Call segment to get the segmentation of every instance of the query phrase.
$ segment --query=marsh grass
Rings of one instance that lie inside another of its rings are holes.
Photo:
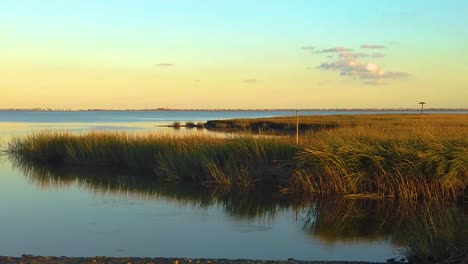
[[[69,166],[111,167],[115,168],[147,170],[154,171],[159,176],[167,180],[182,181],[192,181],[209,186],[221,186],[250,188],[257,184],[266,184],[269,180],[264,170],[274,171],[282,169],[279,165],[292,158],[298,147],[270,137],[237,137],[223,138],[204,136],[178,136],[147,134],[132,134],[121,132],[110,133],[94,132],[78,135],[64,132],[50,133],[46,132],[13,139],[9,144],[9,153],[17,159],[23,159],[38,163],[59,164]]]
[[[410,128],[439,127],[468,127],[468,115],[464,114],[427,114],[423,116],[410,114],[379,114],[377,115],[338,115],[300,116],[300,129],[305,131],[310,130],[319,130],[346,127],[353,127],[366,126],[376,128],[396,128],[401,129]],[[207,127],[215,129],[217,128],[224,129],[250,129],[253,131],[259,128],[268,129],[292,130],[296,129],[296,116],[286,116],[284,117],[256,118],[244,119],[211,120],[207,122]]]
[[[240,217],[272,219],[279,210],[293,206],[307,212],[302,230],[328,243],[362,240],[378,240],[387,239],[404,248],[403,254],[410,263],[466,263],[468,259],[468,219],[462,209],[452,206],[454,199],[466,203],[468,194],[468,115],[428,116],[423,117],[404,116],[349,117],[320,117],[318,128],[303,132],[299,146],[292,137],[252,135],[218,137],[197,135],[174,136],[150,133],[98,132],[75,134],[64,132],[41,132],[10,140],[6,148],[8,155],[23,169],[28,180],[45,188],[75,184],[99,192],[109,192],[148,198],[162,198],[196,206],[221,205],[232,217]],[[239,120],[237,125],[243,132],[250,131],[249,121]],[[270,126],[263,119],[262,130]],[[220,124],[229,128],[229,122]],[[287,119],[278,121],[284,125]]]
[[[370,194],[384,197],[411,198],[421,198],[436,199],[449,197],[454,198],[462,196],[468,184],[468,129],[464,128],[451,129],[433,128],[423,130],[415,129],[398,130],[380,129],[374,129],[370,127],[345,127],[337,129],[319,132],[309,138],[315,139],[296,154],[294,159],[295,173],[290,186],[293,192],[302,192],[309,193],[322,192],[346,195],[353,194]]]
[[[161,179],[191,182],[211,187],[236,188],[245,190],[267,188],[295,195],[328,194],[357,198],[423,199],[431,200],[446,199],[466,199],[468,182],[468,127],[460,123],[449,126],[443,118],[426,119],[425,124],[402,121],[396,126],[389,123],[389,117],[378,117],[385,121],[382,125],[372,122],[340,127],[303,134],[299,145],[290,137],[255,136],[251,135],[219,137],[195,135],[177,136],[154,134],[135,134],[120,132],[93,132],[82,134],[44,132],[16,138],[9,143],[8,150],[12,157],[37,163],[60,164],[68,166],[107,167],[126,169],[138,169],[155,173]]]
[[[379,114],[377,115],[342,115],[308,116],[300,116],[299,121],[299,134],[307,134],[312,131],[316,132],[346,128],[364,128],[380,130],[384,129],[388,131],[398,131],[398,132],[419,130],[423,131],[427,129],[438,128],[448,129],[452,128],[459,129],[468,129],[468,115],[464,114],[429,114],[424,116],[408,114]],[[212,120],[206,122],[205,127],[209,130],[228,132],[233,132],[233,133],[249,131],[249,133],[283,135],[295,135],[296,131],[296,116],[287,116],[285,117],[257,118],[247,119]]]

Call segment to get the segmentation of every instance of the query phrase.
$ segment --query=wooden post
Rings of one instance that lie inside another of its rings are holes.
[[[296,110],[296,144],[299,144],[299,110]]]

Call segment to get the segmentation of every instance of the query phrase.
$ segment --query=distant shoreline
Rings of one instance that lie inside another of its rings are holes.
[[[328,109],[324,108],[318,109],[291,109],[287,108],[283,109],[168,109],[163,108],[151,109],[75,109],[53,109],[45,108],[19,109],[9,108],[7,109],[0,109],[0,112],[67,112],[152,112],[175,111],[183,111],[188,112],[193,111],[206,112],[227,111],[232,112],[261,111],[305,111],[373,111],[420,111],[420,108],[338,108]],[[468,108],[425,108],[425,111],[468,111]]]
[[[21,263],[50,264],[55,264],[104,263],[121,263],[146,264],[151,263],[155,264],[159,263],[162,264],[381,264],[377,262],[353,261],[306,261],[290,259],[288,260],[259,260],[237,259],[238,260],[230,259],[212,259],[168,258],[157,258],[135,257],[49,257],[26,255],[19,257],[10,257],[0,256],[0,263],[11,264]],[[402,262],[394,262],[398,264]]]

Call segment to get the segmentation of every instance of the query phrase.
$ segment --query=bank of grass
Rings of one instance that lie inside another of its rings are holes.
[[[468,183],[468,128],[445,128],[429,127],[423,130],[406,128],[405,130],[381,129],[366,127],[345,127],[326,131],[322,131],[310,137],[313,141],[304,144],[303,148],[294,157],[295,168],[294,175],[291,180],[290,187],[293,192],[307,193],[326,192],[332,194],[351,195],[377,194],[391,197],[410,198],[417,198],[423,196],[430,199],[434,198],[455,197],[463,195]]]
[[[379,114],[377,115],[331,115],[299,116],[299,127],[301,131],[316,131],[328,129],[347,127],[364,127],[395,129],[411,129],[418,128],[423,129],[426,127],[437,127],[441,128],[450,127],[455,127],[468,128],[468,114],[426,114],[422,116],[418,114]],[[205,127],[212,130],[231,131],[244,131],[261,132],[266,133],[270,132],[281,133],[296,132],[296,116],[287,116],[285,117],[257,118],[245,119],[211,120],[206,123]]]
[[[189,136],[158,135],[149,133],[143,134],[136,134],[121,132],[92,132],[87,134],[55,133],[44,132],[13,139],[10,143],[8,148],[11,155],[18,159],[40,163],[59,164],[69,166],[77,166],[108,167],[154,171],[159,176],[165,179],[177,181],[193,181],[209,186],[233,186],[249,188],[259,184],[278,183],[274,181],[269,182],[269,177],[282,170],[281,165],[286,161],[291,160],[299,148],[286,140],[280,140],[264,137],[237,137],[225,138],[193,135]]]
[[[13,139],[8,146],[9,154],[17,159],[38,163],[49,163],[69,166],[110,167],[151,171],[163,179],[192,182],[207,186],[244,189],[272,189],[293,195],[330,194],[354,198],[375,198],[390,197],[396,199],[459,199],[467,195],[468,177],[468,128],[465,124],[441,126],[440,122],[445,123],[446,117],[423,125],[408,123],[404,126],[379,126],[372,122],[364,123],[358,126],[344,126],[302,134],[299,146],[291,137],[245,136],[222,137],[204,136],[173,136],[169,135],[96,132],[86,134],[56,133],[46,132]]]

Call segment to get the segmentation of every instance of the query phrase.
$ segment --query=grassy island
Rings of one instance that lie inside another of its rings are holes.
[[[219,137],[209,136],[175,136],[152,133],[92,132],[85,134],[75,134],[64,132],[43,132],[13,139],[8,146],[8,152],[18,162],[87,167],[108,167],[152,172],[157,177],[168,180],[193,182],[210,187],[245,189],[271,189],[278,192],[296,195],[329,194],[353,198],[375,198],[390,197],[396,199],[462,199],[467,196],[468,176],[468,115],[429,115],[422,117],[411,115],[362,116],[313,116],[300,118],[302,123],[320,127],[321,129],[305,129],[301,135],[300,143],[296,144],[294,138],[285,136],[280,137],[252,135]],[[295,117],[265,119],[261,121],[284,125]],[[216,121],[234,123],[241,122],[255,124],[256,120]]]
[[[372,115],[368,115],[338,115],[304,116],[299,116],[299,128],[301,132],[306,132],[324,130],[343,127],[368,127],[380,129],[405,129],[409,128],[414,129],[418,129],[434,128],[457,127],[468,128],[468,115],[462,114],[447,114],[427,115],[421,116],[417,114],[384,114]],[[242,131],[246,131],[258,133],[275,133],[284,134],[291,133],[296,131],[296,116],[281,117],[262,118],[242,119],[212,120],[206,122],[205,127],[210,130],[235,132]]]

